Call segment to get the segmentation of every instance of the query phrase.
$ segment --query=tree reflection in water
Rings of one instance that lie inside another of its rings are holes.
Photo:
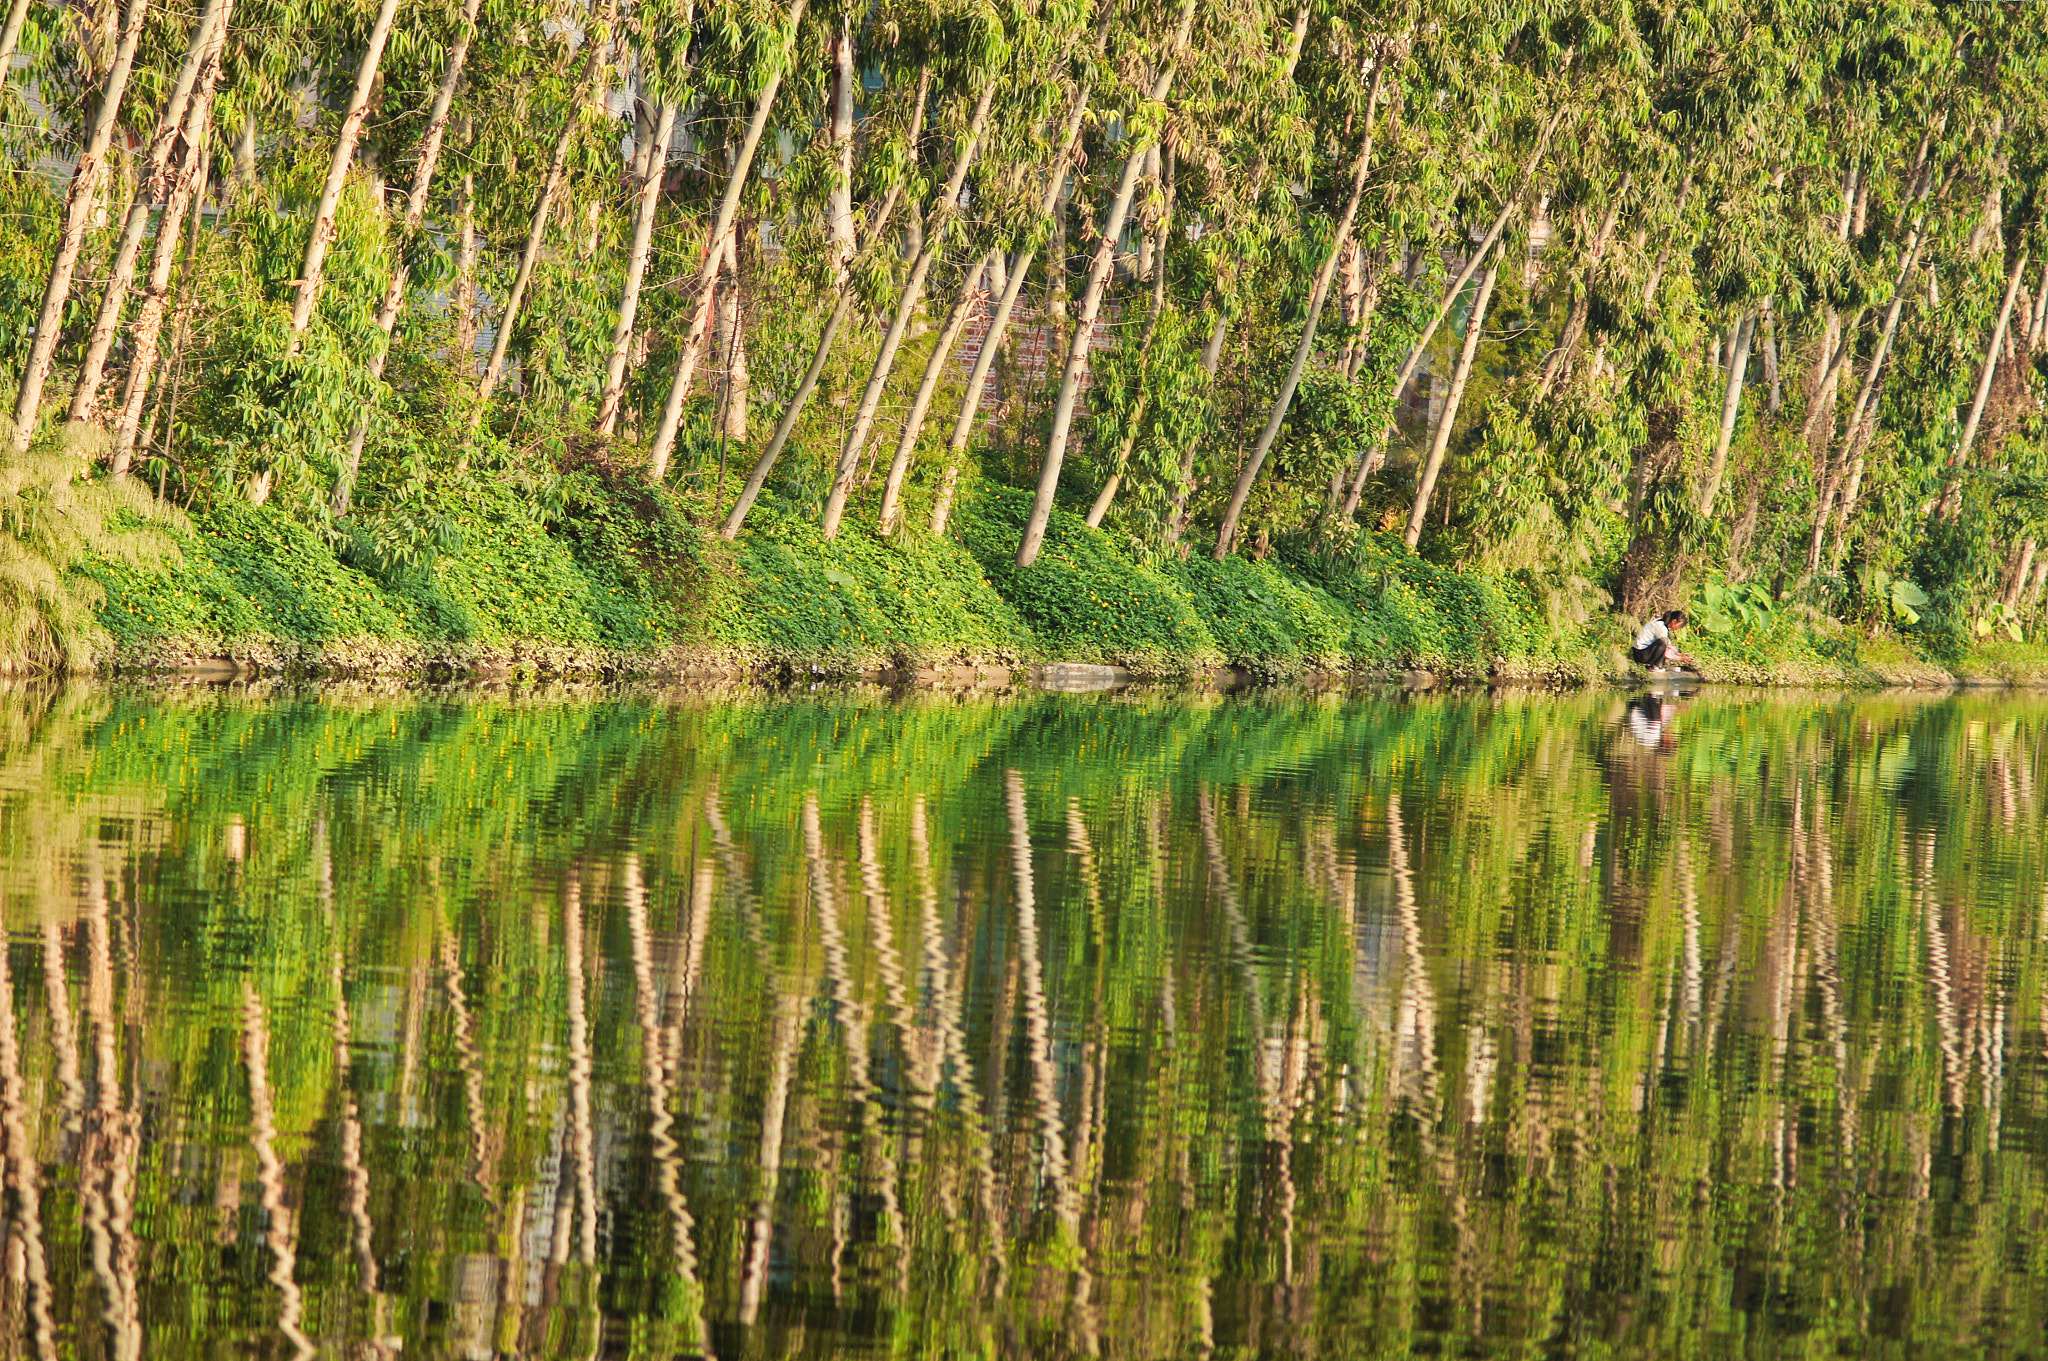
[[[1642,743],[1620,698],[1597,695],[952,697],[153,691],[77,687],[0,693],[0,1162],[5,1188],[0,1350],[27,1356],[398,1355],[1037,1356],[1617,1349],[1638,1354],[1997,1349],[2043,1322],[2048,943],[2047,701],[2029,696],[1697,696],[1680,742]]]

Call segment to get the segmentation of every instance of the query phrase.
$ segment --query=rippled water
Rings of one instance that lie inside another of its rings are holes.
[[[2048,1314],[2048,832],[2048,697],[1710,695],[1656,710],[1615,694],[943,697],[160,691],[0,690],[0,1130],[6,1145],[0,1356],[715,1356],[2039,1355]]]

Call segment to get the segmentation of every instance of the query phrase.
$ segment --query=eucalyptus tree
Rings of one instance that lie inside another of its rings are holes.
[[[1356,115],[1363,128],[1352,168],[1349,196],[1332,232],[1321,265],[1312,281],[1302,333],[1255,447],[1241,469],[1218,531],[1214,555],[1219,562],[1233,550],[1239,520],[1254,483],[1276,439],[1314,349],[1318,324],[1341,258],[1347,253],[1371,165],[1386,65],[1392,54],[1390,40],[1372,44],[1370,82],[1365,92],[1363,113]]]
[[[494,388],[503,376],[515,326],[544,243],[549,219],[566,182],[571,154],[590,105],[600,93],[613,35],[611,30],[617,14],[617,0],[605,0],[602,11],[576,35],[585,53],[580,76],[573,87],[551,159],[534,205],[517,271],[499,315],[492,351],[479,384],[475,419],[481,421]]]
[[[930,532],[935,535],[946,532],[964,455],[973,433],[991,368],[1002,345],[1043,237],[1046,221],[1060,204],[1077,154],[1111,26],[1112,12],[1105,4],[1097,20],[1093,41],[1070,76],[1062,70],[1068,65],[1065,53],[1047,64],[1055,79],[1063,75],[1071,82],[1064,115],[1050,144],[1053,154],[1036,201],[1036,214],[1022,226],[1025,241],[1006,263],[1006,279],[994,304],[954,422],[930,516]],[[1042,117],[1023,124],[1033,134],[1050,121]]]
[[[932,265],[949,238],[949,230],[959,210],[962,189],[979,147],[1001,78],[999,73],[1007,55],[1001,31],[993,27],[980,33],[968,66],[969,80],[979,89],[953,151],[952,167],[931,208],[922,232],[923,242],[910,267],[843,444],[823,512],[822,535],[828,541],[836,536],[877,409],[899,348],[922,301],[925,282]]]
[[[195,88],[186,104],[174,162],[164,168],[169,182],[141,304],[131,325],[129,365],[111,448],[110,471],[116,479],[128,473],[140,434],[143,406],[152,382],[162,324],[168,302],[179,228],[187,208],[203,195],[214,93],[222,74],[222,58],[227,36],[225,7],[210,35]]]
[[[992,221],[993,248],[975,258],[963,274],[957,299],[931,352],[901,430],[882,493],[877,523],[883,535],[900,528],[902,492],[940,379],[986,285],[990,310],[948,442],[929,514],[930,533],[945,533],[961,471],[992,369],[1005,344],[1015,309],[1045,238],[1047,220],[1059,211],[1077,154],[1115,11],[1106,3],[1091,13],[1083,7],[1053,7],[1041,16],[1018,16],[1015,65],[1020,79],[1004,117],[987,135],[992,148],[980,158],[986,168],[973,197]],[[1030,71],[1043,73],[1041,79],[1023,79]],[[1049,166],[1043,158],[1049,146],[1054,152]]]
[[[2006,346],[2007,335],[2022,276],[2028,259],[2028,251],[2023,246],[2016,254],[1986,347],[1968,415],[1963,422],[1952,461],[1954,470],[1944,491],[1942,510],[1952,517],[1956,512],[1962,470],[1967,466],[1994,379]]]
[[[1017,565],[1027,568],[1037,557],[1053,507],[1080,386],[1116,250],[1140,175],[1159,137],[1158,120],[1171,89],[1177,64],[1184,58],[1196,15],[1194,0],[1185,0],[1169,31],[1168,41],[1158,50],[1156,70],[1124,125],[1128,147],[1099,234],[1072,333],[1039,476],[1038,489],[1017,552]]]
[[[319,199],[313,213],[303,262],[296,282],[289,329],[296,335],[304,333],[319,301],[324,281],[324,264],[335,233],[335,218],[344,182],[354,164],[357,145],[400,0],[381,0],[358,67],[355,82],[344,111]]]
[[[387,364],[393,332],[405,300],[410,270],[408,259],[424,227],[429,195],[441,157],[455,96],[461,82],[464,64],[475,35],[481,0],[464,0],[420,145],[400,227],[399,249],[394,259],[375,323],[384,343],[371,356],[368,373],[373,383],[382,379]],[[369,424],[360,416],[352,427],[340,477],[336,481],[330,504],[336,516],[348,514]]]
[[[902,492],[930,405],[963,332],[982,297],[983,284],[1002,254],[999,247],[976,257],[963,275],[956,300],[929,355],[920,382],[904,420],[885,481],[877,514],[878,529],[883,535],[893,535],[900,526]]]
[[[13,61],[20,44],[21,36],[29,16],[31,0],[12,0],[3,24],[0,24],[0,87],[10,86],[13,78]]]
[[[688,72],[670,75],[660,57],[663,52],[680,49],[686,61],[695,7],[687,0],[674,33],[651,32],[647,15],[638,16],[642,42],[639,54],[641,75],[639,99],[653,98],[653,125],[643,137],[636,128],[634,215],[625,279],[618,306],[596,424],[599,435],[609,436],[615,431],[632,345],[640,291],[651,251],[654,227],[675,127],[680,116],[682,89],[664,87],[681,84]]]
[[[1556,132],[1569,113],[1559,91],[1556,105],[1541,118],[1532,146],[1517,166],[1488,228],[1466,256],[1461,270],[1444,290],[1435,311],[1415,339],[1390,387],[1398,395],[1412,380],[1427,357],[1430,344],[1502,238],[1514,217],[1526,206]],[[1356,511],[1365,486],[1384,460],[1386,443],[1395,431],[1391,421],[1378,438],[1359,450],[1344,498],[1343,513],[1347,518]],[[1496,120],[1511,115],[1493,106],[1493,101],[1512,98],[1518,83],[1499,78],[1509,72],[1495,67],[1492,80],[1482,74],[1476,81],[1469,71],[1460,72],[1469,96],[1472,85],[1481,86],[1481,110]],[[1463,34],[1439,33],[1421,45],[1425,54],[1458,43]],[[1437,56],[1424,68],[1447,74],[1464,64]],[[1437,110],[1432,135],[1441,139],[1445,134],[1443,111]],[[1454,209],[1450,221],[1458,221]]]
[[[1225,393],[1219,373],[1234,323],[1242,340],[1253,324],[1262,281],[1290,279],[1288,249],[1303,239],[1294,186],[1310,179],[1319,139],[1343,141],[1353,129],[1324,127],[1312,114],[1319,107],[1341,116],[1355,110],[1359,76],[1371,66],[1358,60],[1351,41],[1362,31],[1379,38],[1398,20],[1376,15],[1333,16],[1316,45],[1307,45],[1312,8],[1298,3],[1290,15],[1281,7],[1264,16],[1268,33],[1281,35],[1264,50],[1278,55],[1262,61],[1224,50],[1190,74],[1203,88],[1186,99],[1209,116],[1183,119],[1174,126],[1178,172],[1173,197],[1193,239],[1169,254],[1188,269],[1182,289],[1191,323],[1208,327],[1193,375],[1148,353],[1148,409],[1155,425],[1172,425],[1178,462],[1171,465],[1157,539],[1171,552],[1192,521],[1198,464],[1204,440],[1221,429]],[[1190,379],[1203,391],[1199,417],[1184,401],[1161,400]],[[1253,373],[1238,374],[1240,415],[1262,392]],[[1313,73],[1304,81],[1297,72],[1305,61]],[[1159,421],[1171,407],[1174,419]]]
[[[204,65],[217,59],[216,30],[224,33],[230,18],[231,0],[207,0],[193,25],[188,46],[142,163],[120,237],[71,400],[68,420],[80,424],[92,415],[101,384],[105,361],[114,341],[144,235],[154,209],[164,208],[171,194],[172,162],[181,149],[176,145],[184,124],[186,108]],[[178,221],[178,215],[166,210],[162,219],[167,223]]]
[[[691,324],[683,339],[674,375],[649,452],[648,479],[659,484],[665,478],[684,404],[692,386],[715,299],[714,285],[721,263],[730,249],[729,234],[784,77],[793,62],[807,0],[793,0],[779,32],[762,32],[758,90],[754,97],[752,113],[741,142],[731,160],[724,189],[708,231],[693,286],[696,302]]]
[[[909,104],[906,131],[900,143],[886,133],[887,121],[871,117],[870,158],[887,187],[866,216],[864,234],[844,269],[838,268],[836,249],[826,246],[823,276],[833,281],[828,295],[833,303],[814,345],[810,359],[719,531],[726,540],[736,537],[781,456],[819,382],[844,325],[856,307],[858,280],[873,273],[896,209],[913,186],[911,182],[917,147],[924,129],[931,91],[931,66],[920,61]],[[828,191],[824,226],[828,244],[834,228],[830,195]],[[836,164],[839,147],[828,139],[827,146]],[[972,144],[961,147],[971,161]],[[837,169],[831,171],[830,183],[836,183]]]
[[[148,0],[130,0],[120,12],[120,25],[113,58],[100,89],[98,102],[69,180],[55,255],[50,264],[42,304],[17,392],[11,450],[17,455],[27,452],[35,432],[43,388],[48,380],[71,292],[72,279],[92,221],[99,208],[99,192],[108,152],[147,15]]]

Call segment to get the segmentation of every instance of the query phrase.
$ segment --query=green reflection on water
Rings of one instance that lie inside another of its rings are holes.
[[[1708,695],[1648,725],[1615,695],[953,697],[145,693],[89,688],[0,692],[0,887],[7,933],[0,1055],[6,1193],[0,1349],[9,1355],[840,1356],[2025,1353],[2047,1319],[2043,964],[2048,962],[2048,699]]]

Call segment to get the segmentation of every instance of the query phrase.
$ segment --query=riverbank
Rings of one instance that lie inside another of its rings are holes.
[[[1371,534],[1340,555],[1283,540],[1263,559],[1140,561],[1075,516],[1057,512],[1040,562],[1020,571],[1009,558],[1029,498],[1019,490],[986,487],[955,517],[954,536],[884,540],[857,530],[825,543],[808,520],[761,511],[735,545],[703,533],[677,500],[615,478],[584,475],[540,498],[474,485],[425,503],[400,532],[373,541],[344,525],[323,536],[279,508],[232,502],[170,525],[155,565],[90,571],[102,592],[95,636],[72,641],[77,671],[219,675],[575,676],[807,678],[855,677],[927,684],[999,683],[1022,676],[1087,685],[1118,678],[1221,680],[1333,679],[1584,684],[1641,679],[1625,655],[1632,624],[1609,613],[1597,592],[1520,573],[1461,572],[1433,564]],[[1781,611],[1769,619],[1687,638],[1708,682],[1848,686],[2048,683],[2048,648],[2009,643],[1942,664],[1917,651],[1910,636],[1876,636]]]

